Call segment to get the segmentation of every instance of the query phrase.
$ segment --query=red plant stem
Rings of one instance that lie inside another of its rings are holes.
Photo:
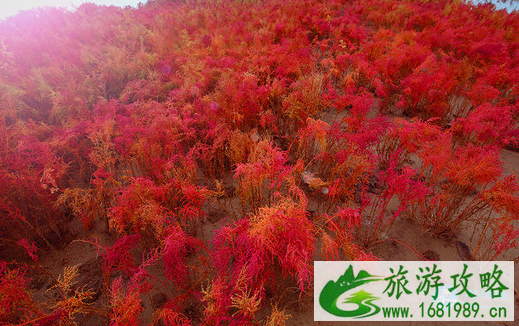
[[[390,238],[386,240],[386,241],[390,240],[398,243],[404,246],[409,249],[418,256],[421,260],[425,261],[429,261],[428,259],[423,256],[420,252],[412,247],[412,246],[401,240],[399,240]]]

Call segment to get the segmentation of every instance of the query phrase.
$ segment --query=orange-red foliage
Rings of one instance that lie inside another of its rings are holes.
[[[0,22],[0,245],[18,250],[37,265],[38,257],[72,236],[69,225],[78,218],[87,230],[106,223],[110,237],[103,253],[104,284],[110,303],[103,315],[114,325],[140,325],[141,302],[150,291],[168,292],[170,302],[158,310],[154,320],[170,324],[250,324],[256,321],[268,293],[279,300],[285,283],[299,290],[299,298],[310,291],[313,259],[377,259],[365,248],[387,239],[395,219],[404,214],[435,235],[454,233],[464,226],[474,231],[471,247],[477,259],[507,259],[519,233],[517,180],[503,177],[499,153],[504,147],[517,148],[519,111],[519,13],[494,10],[492,5],[473,5],[455,0],[429,1],[353,0],[177,1],[151,0],[135,9],[84,4],[73,12],[51,8],[28,11]],[[70,309],[33,313],[23,273],[11,265],[0,263],[0,311],[9,323],[28,323],[39,317],[40,325],[62,319]],[[187,302],[205,311],[198,319],[186,316]],[[290,316],[276,306],[268,322],[283,321]],[[112,277],[121,270],[130,281]],[[153,273],[161,274],[163,281],[151,282]],[[208,234],[209,220],[216,229],[214,235]],[[219,225],[224,217],[234,218]]]

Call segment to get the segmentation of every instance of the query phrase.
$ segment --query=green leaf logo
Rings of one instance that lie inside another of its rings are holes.
[[[335,282],[333,281],[329,281],[322,290],[319,297],[319,302],[322,308],[333,315],[341,317],[360,318],[368,317],[377,314],[382,309],[372,302],[379,298],[363,290],[358,291],[349,296],[343,303],[350,303],[354,304],[358,307],[353,310],[342,310],[337,305],[337,300],[341,295],[362,285],[370,282],[383,281],[382,277],[372,275],[362,269],[355,278],[352,265],[350,265],[343,275]]]

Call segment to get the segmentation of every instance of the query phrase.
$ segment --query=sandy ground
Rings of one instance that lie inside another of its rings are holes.
[[[456,240],[469,244],[470,232],[463,227],[456,236],[445,238],[438,238],[430,236],[424,234],[420,227],[411,221],[404,218],[398,218],[389,235],[389,239],[394,239],[399,241],[389,240],[374,247],[372,252],[382,260],[398,261],[415,260],[420,260],[419,255],[400,243],[405,243],[426,257],[444,261],[457,261],[463,259],[456,245]],[[74,240],[62,248],[54,251],[50,251],[42,254],[39,263],[47,269],[49,274],[56,278],[60,274],[65,266],[79,265],[81,273],[77,284],[93,288],[97,292],[93,305],[104,309],[108,306],[106,290],[102,286],[101,260],[94,246],[83,241]],[[296,291],[286,295],[280,303],[292,317],[287,321],[287,325],[340,325],[345,323],[337,322],[313,322],[313,298],[311,294],[304,296],[300,300]],[[176,296],[175,287],[168,284],[159,264],[149,270],[156,278],[159,290],[154,290],[148,295],[142,297],[143,307],[142,318],[142,325],[146,325],[152,320],[154,311],[163,304],[169,298]],[[212,237],[215,230],[219,229],[233,217],[225,218],[233,215],[231,205],[226,206],[227,212],[213,203],[205,207],[209,215],[202,227],[203,237],[206,241]],[[106,223],[99,223],[91,230],[83,230],[79,223],[72,223],[71,228],[75,234],[75,239],[83,239],[87,241],[96,237],[103,246],[111,245],[116,238],[109,234]],[[36,297],[42,300],[51,299],[57,295],[52,291],[53,281],[36,273],[33,277],[32,286]],[[501,155],[505,176],[519,171],[519,153],[508,150],[502,150]],[[78,320],[78,325],[109,325],[106,319],[96,316],[89,316]],[[201,307],[194,304],[186,310],[189,317],[199,321],[202,313]],[[263,308],[258,314],[258,318],[264,320],[270,312],[271,302],[267,300]],[[516,298],[515,313],[515,322],[509,322],[508,325],[519,324],[518,298]],[[391,325],[421,325],[421,322],[392,322]],[[231,202],[235,213],[240,214],[239,202],[235,199]],[[375,323],[363,322],[348,322],[349,325],[385,324],[379,322]],[[479,322],[478,325],[503,325],[508,323],[488,322]],[[428,322],[432,325],[448,325],[453,324],[448,322]],[[515,284],[519,284],[519,275],[516,265],[515,274]],[[475,325],[471,322],[457,322],[456,325]],[[518,256],[519,251],[515,250],[511,255]],[[313,289],[308,292],[313,294]]]

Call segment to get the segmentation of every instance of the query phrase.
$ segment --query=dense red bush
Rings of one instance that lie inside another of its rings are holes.
[[[474,232],[470,246],[476,259],[514,259],[506,254],[518,246],[518,183],[514,177],[504,177],[498,152],[504,147],[517,147],[519,110],[519,13],[494,10],[492,5],[473,5],[458,1],[315,0],[299,1],[176,1],[154,0],[136,9],[83,5],[73,12],[49,8],[26,12],[0,22],[0,249],[16,248],[27,261],[0,262],[0,321],[8,324],[70,322],[82,314],[96,314],[116,325],[140,325],[145,298],[160,292],[166,298],[153,317],[153,324],[245,324],[258,321],[259,311],[284,296],[283,287],[296,288],[299,300],[311,292],[313,259],[346,260],[375,260],[369,249],[387,238],[397,217],[407,217],[434,235],[454,234],[464,227]],[[79,270],[66,267],[58,299],[40,309],[29,293],[22,263],[37,268],[38,256],[76,235],[70,228],[78,218],[93,233],[99,225],[107,225],[105,240],[90,241],[101,253],[105,307],[97,309],[87,303],[93,292],[70,288]],[[275,306],[268,321],[282,323],[289,316]]]

